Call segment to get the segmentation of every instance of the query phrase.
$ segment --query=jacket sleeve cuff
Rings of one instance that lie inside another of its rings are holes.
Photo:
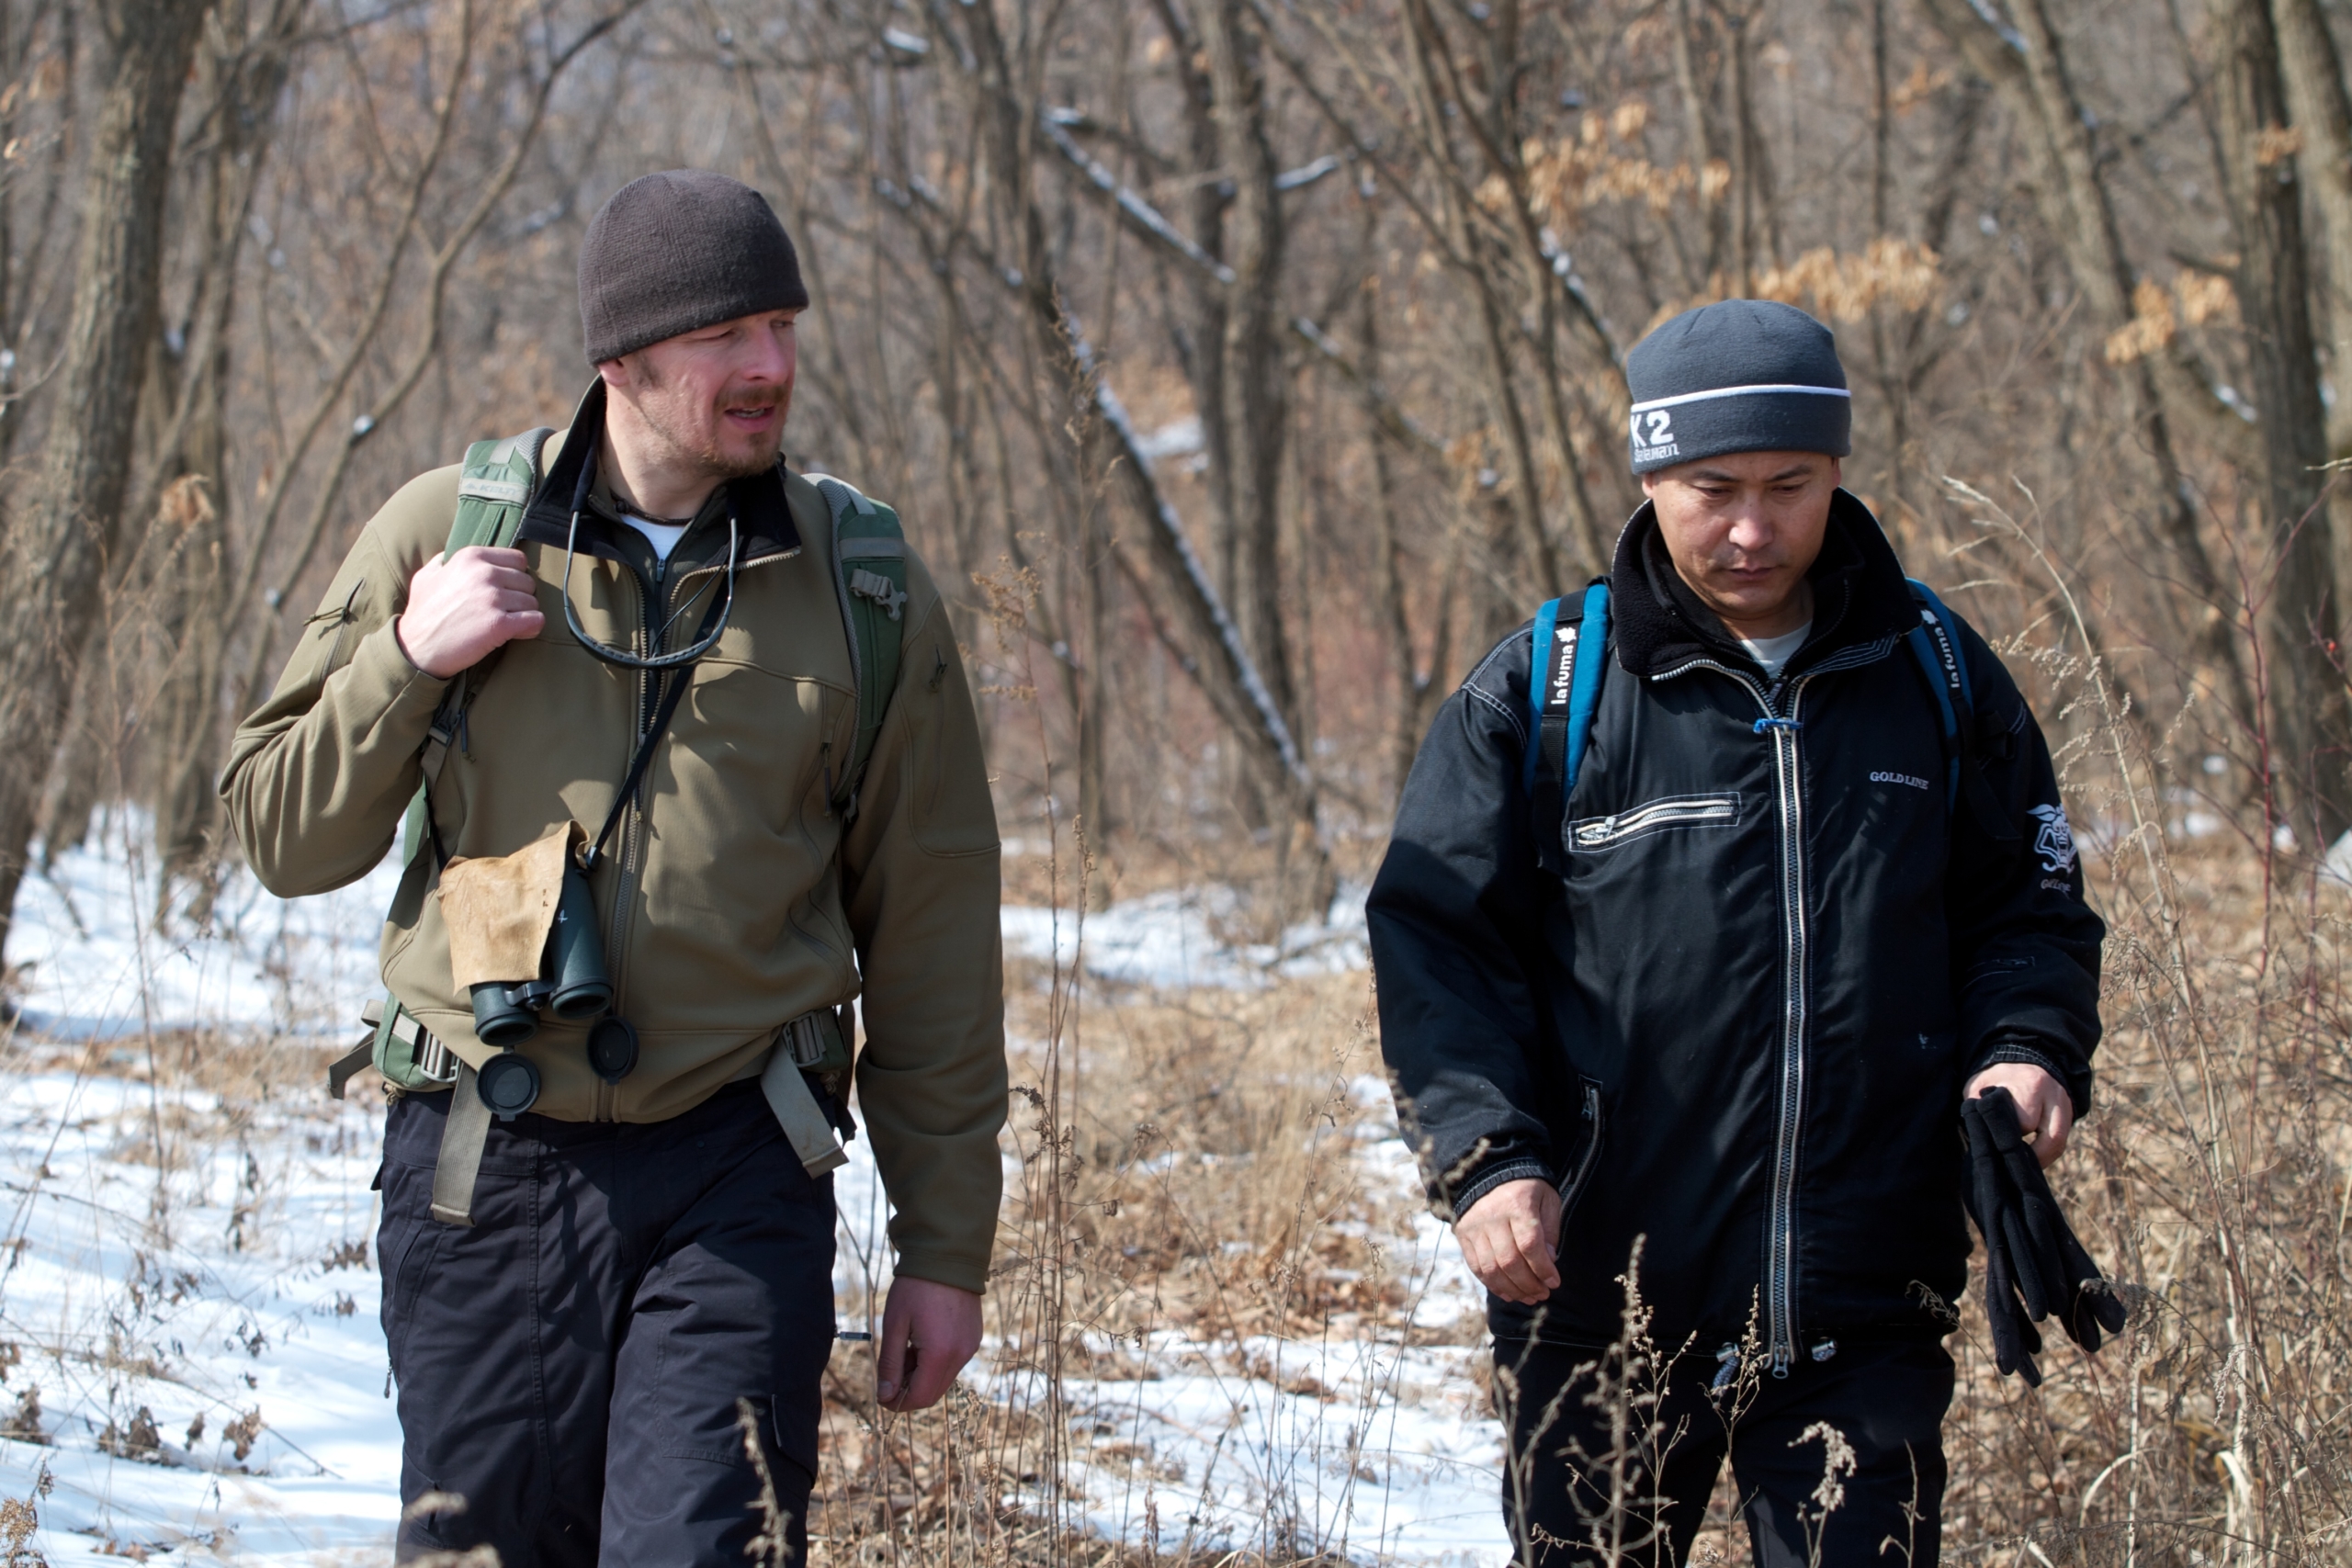
[[[345,704],[351,714],[374,716],[369,728],[404,744],[413,729],[415,744],[421,745],[451,681],[428,674],[413,664],[397,637],[395,621],[384,625],[362,638],[343,672],[347,683]]]
[[[1450,1220],[1456,1221],[1473,1208],[1477,1201],[1498,1186],[1516,1180],[1537,1179],[1551,1182],[1555,1179],[1546,1163],[1530,1156],[1510,1159],[1481,1168],[1452,1196]]]
[[[989,1272],[987,1259],[975,1260],[967,1256],[919,1247],[900,1253],[893,1270],[894,1277],[915,1278],[944,1284],[978,1295],[985,1295]]]
[[[2029,1065],[2041,1068],[2067,1089],[2076,1121],[2087,1116],[2091,1108],[2092,1076],[2088,1070],[2072,1071],[2053,1055],[2025,1041],[2012,1038],[1993,1042],[1981,1050],[1967,1070],[1963,1082],[1970,1080],[1990,1066],[2006,1064]]]

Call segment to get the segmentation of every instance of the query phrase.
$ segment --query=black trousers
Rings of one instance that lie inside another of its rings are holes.
[[[1711,1391],[1719,1365],[1712,1357],[1679,1359],[1652,1405],[1626,1409],[1623,1438],[1612,1425],[1611,1401],[1592,1402],[1597,1349],[1500,1335],[1495,1339],[1497,1402],[1510,1444],[1502,1501],[1521,1563],[1527,1568],[1577,1568],[1601,1561],[1593,1532],[1621,1547],[1624,1562],[1661,1568],[1686,1562],[1724,1461],[1730,1460],[1758,1568],[1935,1568],[1939,1559],[1940,1506],[1946,1473],[1939,1427],[1953,1393],[1954,1365],[1939,1342],[1917,1339],[1843,1342],[1828,1360],[1800,1359],[1785,1378],[1752,1378],[1736,1405],[1732,1390]],[[1835,1480],[1838,1505],[1825,1510],[1819,1495],[1834,1446],[1821,1428],[1833,1429],[1852,1461]]]
[[[386,1327],[403,1437],[402,1504],[429,1492],[458,1495],[465,1506],[403,1523],[395,1559],[490,1543],[505,1568],[586,1568],[590,1565],[740,1564],[759,1527],[757,1475],[739,1426],[738,1399],[750,1400],[797,1559],[806,1557],[806,1510],[816,1471],[820,1379],[834,1339],[832,1184],[804,1172],[755,1083],[735,1085],[672,1122],[644,1125],[568,1123],[527,1114],[491,1129],[469,1230],[429,1217],[433,1173],[451,1093],[403,1097],[388,1114],[379,1244]]]

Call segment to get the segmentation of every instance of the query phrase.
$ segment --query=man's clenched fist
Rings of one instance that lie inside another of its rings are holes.
[[[1466,1261],[1480,1282],[1496,1294],[1519,1304],[1535,1305],[1560,1285],[1555,1249],[1563,1213],[1560,1193],[1549,1181],[1532,1179],[1504,1182],[1480,1197],[1453,1226]]]
[[[445,680],[465,671],[506,641],[537,637],[545,624],[525,555],[519,549],[468,547],[445,558],[436,554],[411,580],[407,607],[394,622],[395,637],[411,664],[428,676]]]

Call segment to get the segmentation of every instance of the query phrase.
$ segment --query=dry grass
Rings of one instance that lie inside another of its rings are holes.
[[[1952,1560],[2002,1564],[2352,1564],[2352,1019],[2345,979],[2352,892],[2278,844],[2259,799],[2197,802],[2224,827],[2207,838],[2181,837],[2182,784],[2200,772],[2111,694],[2054,590],[2006,622],[2039,629],[2004,647],[2060,744],[2068,801],[2084,828],[2094,897],[2110,921],[2098,1106],[2058,1178],[2075,1227],[2131,1297],[2131,1327],[2095,1359],[2054,1343],[2039,1392],[1994,1372],[1975,1285],[1961,1306],[1946,1550]],[[1146,1344],[1178,1339],[1193,1365],[1298,1402],[1337,1397],[1283,1353],[1340,1341],[1471,1347],[1482,1333],[1476,1317],[1431,1323],[1399,1258],[1419,1204],[1409,1180],[1372,1179],[1360,1154],[1385,1114],[1364,1083],[1380,1073],[1369,977],[1269,978],[1259,988],[1153,993],[1016,960],[1007,976],[1016,1096],[1005,1145],[1019,1172],[1009,1187],[989,1310],[995,1371],[935,1411],[904,1418],[876,1412],[864,1348],[845,1346],[827,1374],[824,1467],[812,1524],[820,1564],[1317,1561],[1331,1546],[1276,1506],[1254,1539],[1109,1544],[1079,1529],[1079,1491],[1114,1487],[1172,1517],[1193,1482],[1147,1446],[1077,1419],[1069,1384],[1162,1375]],[[236,1140],[253,1108],[315,1097],[327,1051],[208,1035],[164,1035],[130,1044],[11,1052],[5,1066],[132,1075],[216,1098],[209,1114],[162,1111],[121,1156],[170,1171],[191,1149]],[[1138,845],[1125,852],[1121,896],[1253,874],[1261,852]],[[1013,900],[1083,905],[1087,884],[1065,828],[1054,849],[1008,863]],[[1699,1557],[1729,1564],[1747,1556],[1728,1487],[1719,1489]],[[1491,1376],[1466,1363],[1452,1399],[1484,1402]],[[1369,841],[1342,852],[1360,869],[1378,852]]]
[[[2084,747],[2069,793],[2113,827],[2091,864],[2096,895],[2112,922],[2098,1100],[2059,1182],[2078,1230],[2132,1295],[2131,1329],[2095,1359],[2054,1345],[2038,1393],[1993,1371],[1975,1287],[1962,1306],[1961,1390],[1951,1421],[1947,1550],[1955,1560],[1996,1562],[2352,1563],[2352,1250],[2346,1246],[2352,1164],[2352,1050],[2343,980],[2352,896],[2242,838],[2135,836],[2111,760]],[[865,1349],[844,1346],[827,1377],[825,1462],[813,1524],[820,1563],[1155,1561],[1144,1542],[1115,1548],[1074,1528],[1069,1473],[1181,1497],[1185,1483],[1151,1453],[1073,1429],[1061,1393],[1069,1380],[1156,1376],[1132,1348],[1140,1337],[1173,1329],[1238,1377],[1311,1401],[1332,1392],[1270,1362],[1265,1345],[1406,1337],[1416,1299],[1395,1258],[1419,1200],[1407,1186],[1371,1187],[1356,1153],[1379,1109],[1359,1087],[1379,1066],[1366,976],[1271,980],[1261,989],[1165,994],[1090,983],[1081,995],[1046,965],[1016,962],[1009,977],[1017,1095],[1007,1139],[1023,1172],[1009,1190],[990,1320],[1001,1373],[987,1400],[963,1388],[942,1410],[909,1418],[877,1414]],[[161,1115],[154,1129],[168,1164],[185,1144],[236,1138],[242,1108],[314,1096],[326,1052],[208,1037],[159,1037],[151,1066],[160,1082],[217,1094],[218,1111]],[[147,1076],[144,1044],[17,1053],[15,1064]],[[1318,1541],[1199,1542],[1191,1556],[1255,1562],[1312,1560]],[[1701,1542],[1704,1561],[1747,1559],[1724,1488]],[[1417,1340],[1475,1344],[1476,1319],[1410,1327]]]
[[[2263,800],[2189,800],[2202,770],[2116,694],[2064,588],[2024,532],[1994,516],[2011,541],[2029,636],[2003,647],[2050,727],[2084,840],[2093,897],[2109,921],[2098,1104],[2056,1180],[2075,1226],[2131,1301],[2127,1332],[2092,1359],[2052,1333],[2039,1391],[1996,1374],[1984,1328],[1981,1269],[1959,1310],[1960,1390],[1948,1425],[1947,1557],[1998,1564],[2352,1564],[2352,1019],[2345,982],[2352,890],[2281,845]],[[1364,977],[1271,982],[1258,992],[1152,996],[1091,985],[1077,1006],[1067,976],[1015,965],[1012,1001],[1022,1179],[1009,1197],[992,1328],[1036,1376],[1024,1401],[957,1408],[881,1435],[845,1380],[833,1427],[863,1419],[879,1441],[833,1444],[826,1479],[831,1558],[1091,1560],[1124,1554],[1056,1529],[1050,1482],[1074,1458],[1058,1401],[1062,1379],[1106,1375],[1104,1342],[1169,1325],[1229,1348],[1249,1373],[1243,1344],[1404,1334],[1413,1302],[1383,1247],[1407,1232],[1414,1191],[1368,1189],[1349,1150],[1371,1109],[1348,1086],[1379,1069]],[[1733,1564],[1748,1555],[1728,1484],[1719,1488],[1693,1560]],[[1028,865],[1029,894],[1072,893],[1067,855]],[[1311,1557],[1317,1542],[1266,1539],[1232,1555],[1251,1562]],[[2223,823],[2211,837],[2183,836],[2185,804]],[[1474,1343],[1476,1319],[1412,1333]]]

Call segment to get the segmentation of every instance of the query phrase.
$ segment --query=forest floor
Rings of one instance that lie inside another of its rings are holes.
[[[1214,1556],[1492,1564],[1508,1557],[1495,1506],[1498,1453],[1477,1360],[1476,1294],[1443,1228],[1423,1213],[1371,1044],[1359,889],[1334,907],[1353,917],[1252,941],[1229,894],[1161,888],[1086,917],[1030,902],[1005,908],[1016,1115],[1004,1138],[1008,1200],[988,1348],[938,1416],[879,1416],[862,1346],[835,1352],[816,1528],[818,1561],[859,1561],[925,1540],[954,1556],[973,1530],[1019,1555]],[[232,873],[204,937],[157,937],[138,818],[124,818],[27,885],[15,937],[20,1012],[0,1056],[8,1089],[0,1114],[0,1496],[33,1501],[40,1524],[17,1547],[57,1564],[106,1555],[317,1563],[389,1562],[400,1453],[372,1246],[383,1102],[369,1077],[341,1104],[324,1095],[322,1066],[355,1035],[392,868],[325,897],[281,902]],[[884,1197],[862,1141],[835,1181],[841,1219],[835,1283],[843,1328],[864,1327],[887,1282]]]

